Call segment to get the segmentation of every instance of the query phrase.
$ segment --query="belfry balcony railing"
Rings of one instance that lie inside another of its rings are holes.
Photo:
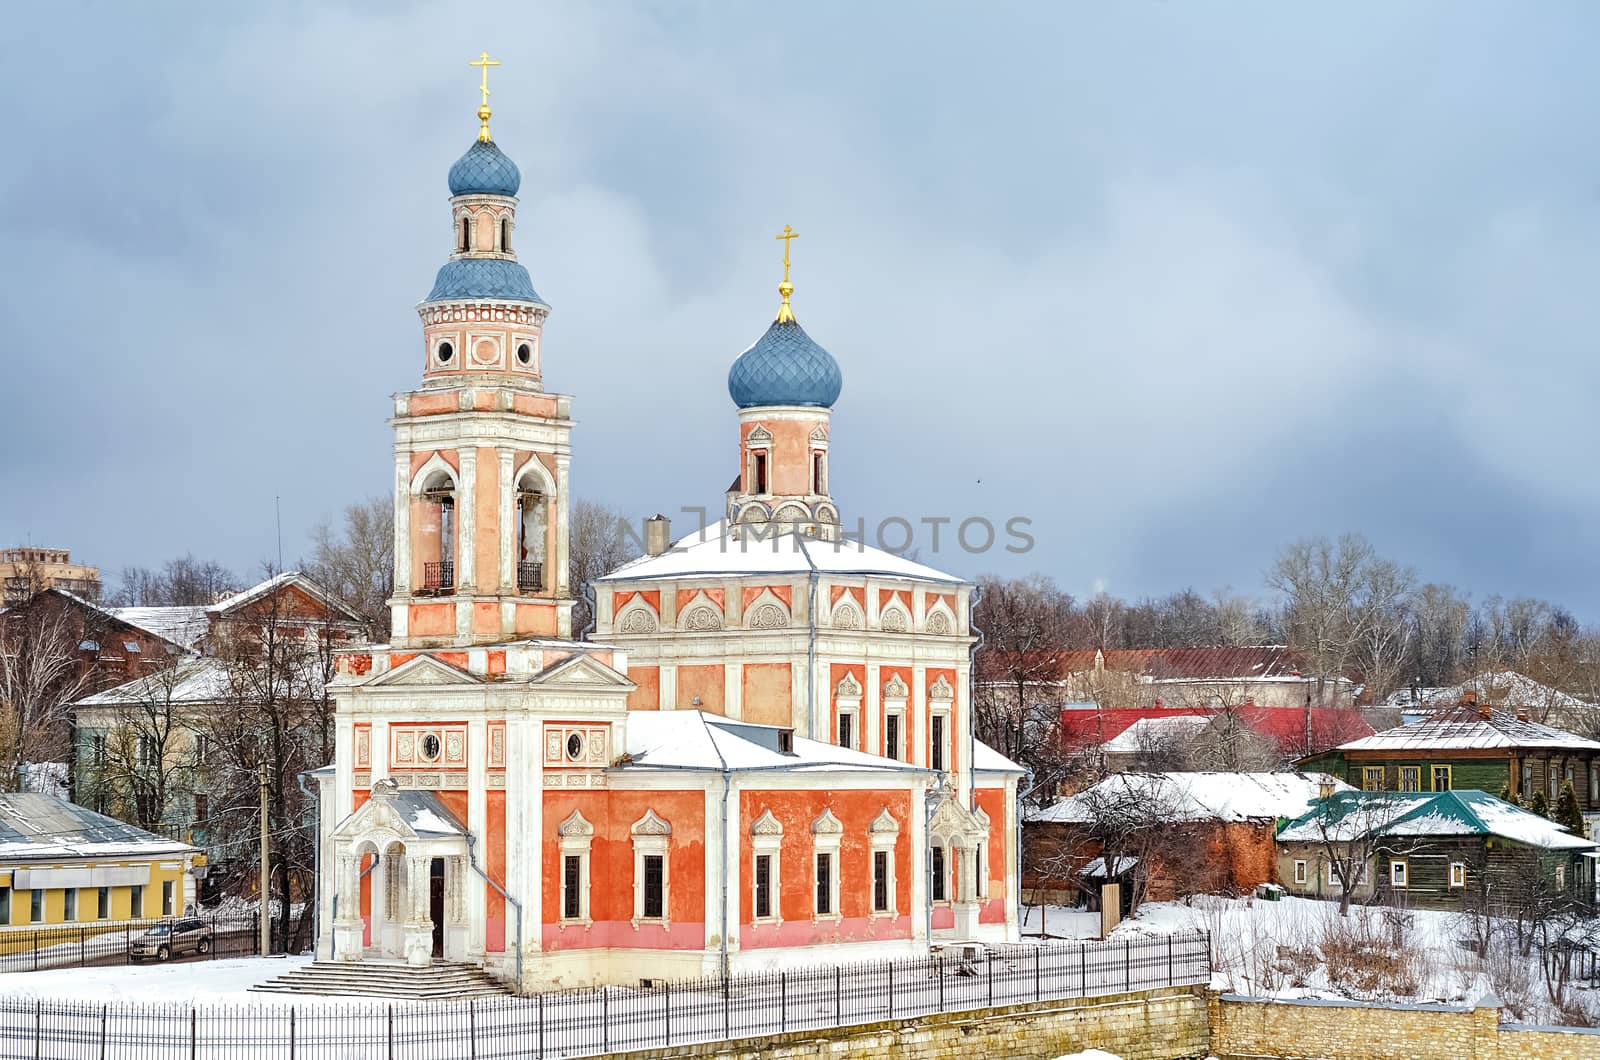
[[[543,562],[519,562],[517,566],[517,587],[519,591],[542,591],[544,587],[543,580]]]
[[[449,561],[424,563],[424,589],[433,592],[452,592],[455,586],[454,569],[454,563]]]

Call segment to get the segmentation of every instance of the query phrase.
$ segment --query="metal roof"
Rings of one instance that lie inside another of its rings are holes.
[[[14,859],[23,857],[134,854],[171,854],[197,849],[186,844],[165,838],[59,798],[39,793],[0,793],[0,859]]]
[[[1423,720],[1385,730],[1341,745],[1336,750],[1344,752],[1371,751],[1548,748],[1600,751],[1600,743],[1552,727],[1520,719],[1507,711],[1491,710],[1486,713],[1478,706],[1464,705],[1441,711]]]

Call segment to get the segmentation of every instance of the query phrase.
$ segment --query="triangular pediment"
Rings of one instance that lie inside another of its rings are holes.
[[[392,789],[381,780],[373,789],[371,796],[333,829],[329,838],[371,841],[381,850],[387,842],[397,840],[404,842],[416,840],[417,834],[396,807]]]
[[[534,675],[529,684],[542,685],[571,685],[631,689],[635,686],[627,677],[588,654],[578,654],[567,658]]]
[[[455,685],[470,686],[482,684],[482,680],[478,677],[428,655],[421,655],[380,675],[366,684],[368,688],[385,687],[433,686]]]
[[[964,838],[974,840],[982,839],[987,833],[989,823],[986,817],[981,822],[954,797],[946,797],[937,808],[929,825],[930,833],[941,838]]]

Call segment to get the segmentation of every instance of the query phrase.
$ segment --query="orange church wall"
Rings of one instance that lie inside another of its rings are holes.
[[[527,415],[548,418],[555,418],[557,411],[557,403],[555,398],[541,395],[532,395],[518,394],[513,397],[513,408],[516,412]]]
[[[628,676],[638,687],[628,695],[627,705],[629,710],[657,710],[660,706],[660,669],[655,666],[630,667]]]
[[[740,869],[739,938],[741,949],[827,944],[911,938],[911,883],[914,873],[923,871],[911,848],[911,794],[903,790],[803,791],[776,789],[742,791],[739,802]],[[778,869],[780,924],[754,923],[754,848],[750,830],[756,820],[769,809],[785,830]],[[825,809],[831,809],[844,828],[836,868],[839,873],[839,920],[815,919],[815,848],[810,827]],[[872,852],[869,829],[872,820],[885,808],[901,823],[894,850],[895,916],[872,916]]]
[[[676,594],[676,609],[681,612],[690,602],[703,593],[706,597],[719,611],[725,610],[726,602],[726,594],[723,588],[707,588],[701,589],[679,589]]]
[[[443,449],[415,452],[411,454],[411,475],[414,479],[416,474],[434,455],[438,455],[450,467],[459,474],[459,459],[455,449]],[[450,403],[447,411],[454,411],[456,399],[454,394],[439,395]]]
[[[715,714],[725,714],[725,666],[721,664],[678,666],[676,673],[676,708],[684,710],[696,709]],[[697,705],[693,702],[697,695],[702,701]]]
[[[358,870],[360,874],[359,893],[359,914],[363,922],[363,946],[370,946],[372,942],[372,885],[369,870],[372,866],[375,855],[368,853],[362,855]]]
[[[464,671],[468,668],[469,662],[468,653],[463,651],[440,651],[432,654],[433,658],[448,665],[455,667]]]
[[[830,587],[830,596],[829,600],[830,608],[838,603],[841,597],[848,595],[865,611],[865,599],[863,587],[834,585]]]
[[[480,633],[495,633],[500,631],[500,609],[497,603],[490,601],[474,601],[473,606],[473,629]]]
[[[506,879],[506,796],[505,791],[487,791],[485,827],[482,832],[485,848],[484,869],[488,876],[503,887]],[[506,904],[504,898],[489,884],[485,882],[486,906],[485,949],[490,952],[503,952],[506,948]]]
[[[1006,844],[1009,816],[1007,809],[1008,802],[1004,788],[976,788],[975,793],[976,802],[990,820],[990,832],[984,853],[984,874],[987,878],[983,891],[990,897],[980,908],[980,923],[1004,923],[1006,916],[1005,870]]]
[[[771,456],[769,462],[770,491],[775,494],[800,495],[811,493],[811,433],[825,417],[820,415],[814,420],[784,420],[763,424],[772,435]]]
[[[545,950],[601,947],[698,950],[705,946],[705,793],[699,790],[685,791],[617,791],[551,792],[545,793],[542,857],[542,939]],[[651,809],[672,827],[667,856],[667,925],[634,923],[634,855],[630,827]],[[560,925],[561,850],[557,828],[577,808],[596,829],[590,848],[590,925]]]
[[[878,594],[878,607],[880,612],[892,602],[897,600],[906,608],[909,614],[911,609],[909,592],[902,590],[879,589]]]
[[[555,608],[548,604],[518,603],[515,607],[515,632],[519,634],[541,636],[555,636],[557,632],[557,617]]]
[[[762,593],[769,590],[788,607],[792,608],[792,593],[791,586],[778,584],[766,586],[749,586],[744,588],[742,592],[742,607],[747,609]]]
[[[437,798],[456,818],[460,822],[465,824],[469,822],[469,797],[466,791],[447,791],[441,790],[433,792]]]
[[[455,605],[451,602],[445,603],[409,604],[407,629],[410,636],[444,636],[453,634],[455,630]]]
[[[793,725],[793,714],[791,665],[787,663],[754,663],[744,665],[742,676],[741,714],[743,720],[765,725],[788,726]]]
[[[486,661],[486,670],[488,675],[503,675],[506,671],[506,651],[488,651]]]

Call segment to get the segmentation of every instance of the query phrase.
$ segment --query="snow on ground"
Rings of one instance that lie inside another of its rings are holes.
[[[1100,913],[1078,907],[1050,906],[1024,906],[1021,931],[1025,939],[1037,935],[1042,931],[1050,938],[1091,939],[1098,938],[1100,926]]]
[[[97,1002],[184,1002],[195,1001],[279,1005],[323,999],[297,996],[291,999],[281,994],[249,992],[249,988],[309,963],[310,957],[253,957],[160,964],[120,965],[11,973],[0,976],[0,996]],[[330,998],[334,1002],[350,1002],[353,998]]]

